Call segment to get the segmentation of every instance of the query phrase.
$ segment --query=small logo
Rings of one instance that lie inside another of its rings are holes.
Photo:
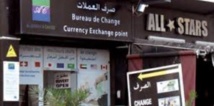
[[[50,0],[32,0],[32,20],[35,21],[50,22]]]
[[[8,65],[8,69],[13,70],[15,69],[15,65],[13,63],[9,63]]]

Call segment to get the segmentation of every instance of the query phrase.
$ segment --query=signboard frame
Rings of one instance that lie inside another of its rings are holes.
[[[126,7],[127,3],[117,3],[116,0],[109,3],[105,1],[80,1],[78,0],[70,2],[71,1],[63,1],[59,4],[57,0],[20,0],[20,30],[16,32],[19,34],[43,36],[59,37],[88,39],[97,40],[113,41],[128,42],[132,42],[131,21],[132,17],[131,12],[126,12],[128,11]],[[119,9],[116,7],[121,7]],[[125,17],[127,18],[120,18]]]
[[[147,78],[148,79],[151,77],[168,75],[173,73],[177,73],[179,78],[178,84],[179,88],[178,88],[180,95],[179,94],[180,98],[180,104],[181,106],[185,106],[184,88],[183,81],[183,80],[181,64],[174,64],[172,65],[164,66],[153,68],[141,70],[129,72],[127,74],[127,80],[128,94],[129,106],[132,106],[132,99],[130,83],[131,82],[130,80],[130,76],[133,75],[140,74],[138,75],[142,74],[142,76],[144,72],[144,78],[146,79],[146,75],[150,74],[150,77],[148,77]],[[164,99],[166,97],[162,97],[157,100],[158,102],[160,99]],[[159,82],[157,83],[157,80],[155,83],[158,84]],[[143,76],[142,78],[141,82],[143,80]],[[147,86],[148,89],[148,86],[152,86],[150,85]],[[149,104],[151,105],[153,106],[153,104]],[[139,76],[137,77],[140,78]],[[165,81],[160,81],[163,82]],[[158,86],[157,89],[158,91]],[[149,92],[152,93],[154,92]],[[148,83],[150,84],[150,82]],[[151,100],[150,102],[152,102]]]

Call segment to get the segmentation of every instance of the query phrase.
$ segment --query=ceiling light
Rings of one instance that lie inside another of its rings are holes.
[[[196,41],[195,44],[197,45],[210,46],[214,46],[214,43],[212,42],[200,41]]]
[[[200,0],[198,1],[209,2],[214,3],[214,0]]]
[[[150,36],[149,35],[148,40],[155,41],[163,41],[168,42],[181,43],[185,43],[185,40],[184,39],[170,38],[164,37],[154,36]]]
[[[140,12],[144,12],[145,8],[149,6],[145,4],[139,4],[137,8],[137,11]]]
[[[142,0],[143,3],[148,4],[155,4],[166,3],[170,3],[172,1],[170,0]]]

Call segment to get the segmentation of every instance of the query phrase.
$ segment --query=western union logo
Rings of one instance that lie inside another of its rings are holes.
[[[10,45],[7,53],[6,57],[17,57],[17,55],[12,45]]]

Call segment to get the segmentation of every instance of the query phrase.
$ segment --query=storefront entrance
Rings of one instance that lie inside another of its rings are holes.
[[[57,47],[39,46],[22,45],[20,48],[20,74],[21,94],[22,102],[23,100],[22,106],[43,106],[36,100],[37,104],[33,105],[27,105],[30,103],[29,94],[30,85],[34,85],[41,90],[45,88],[51,87],[57,89],[71,89],[71,91],[78,89],[86,89],[89,93],[86,98],[83,102],[83,106],[109,106],[110,102],[110,54],[108,50],[98,49],[73,48],[65,47]]]
[[[203,58],[201,57],[197,59],[197,64],[196,81],[196,86],[197,96],[198,94],[196,101],[196,106],[213,106],[214,104],[214,82],[213,84],[214,78],[214,68],[212,62],[211,57],[209,54],[207,57]]]
[[[165,49],[156,47],[147,49],[148,51],[145,52],[145,45],[143,53],[141,48],[141,52],[134,54],[129,55],[128,57],[129,63],[128,62],[129,67],[129,71],[134,71],[139,70],[152,68],[169,65],[176,64],[181,64],[182,68],[183,82],[184,86],[185,100],[188,101],[189,99],[189,94],[191,91],[195,91],[196,81],[196,62],[197,58],[196,55],[194,51],[182,50]],[[202,106],[201,104],[200,106]]]
[[[32,95],[31,90],[33,88],[38,88],[38,86],[36,85],[20,85],[20,105],[18,106],[38,106],[38,101],[39,101],[37,97],[37,95]]]

